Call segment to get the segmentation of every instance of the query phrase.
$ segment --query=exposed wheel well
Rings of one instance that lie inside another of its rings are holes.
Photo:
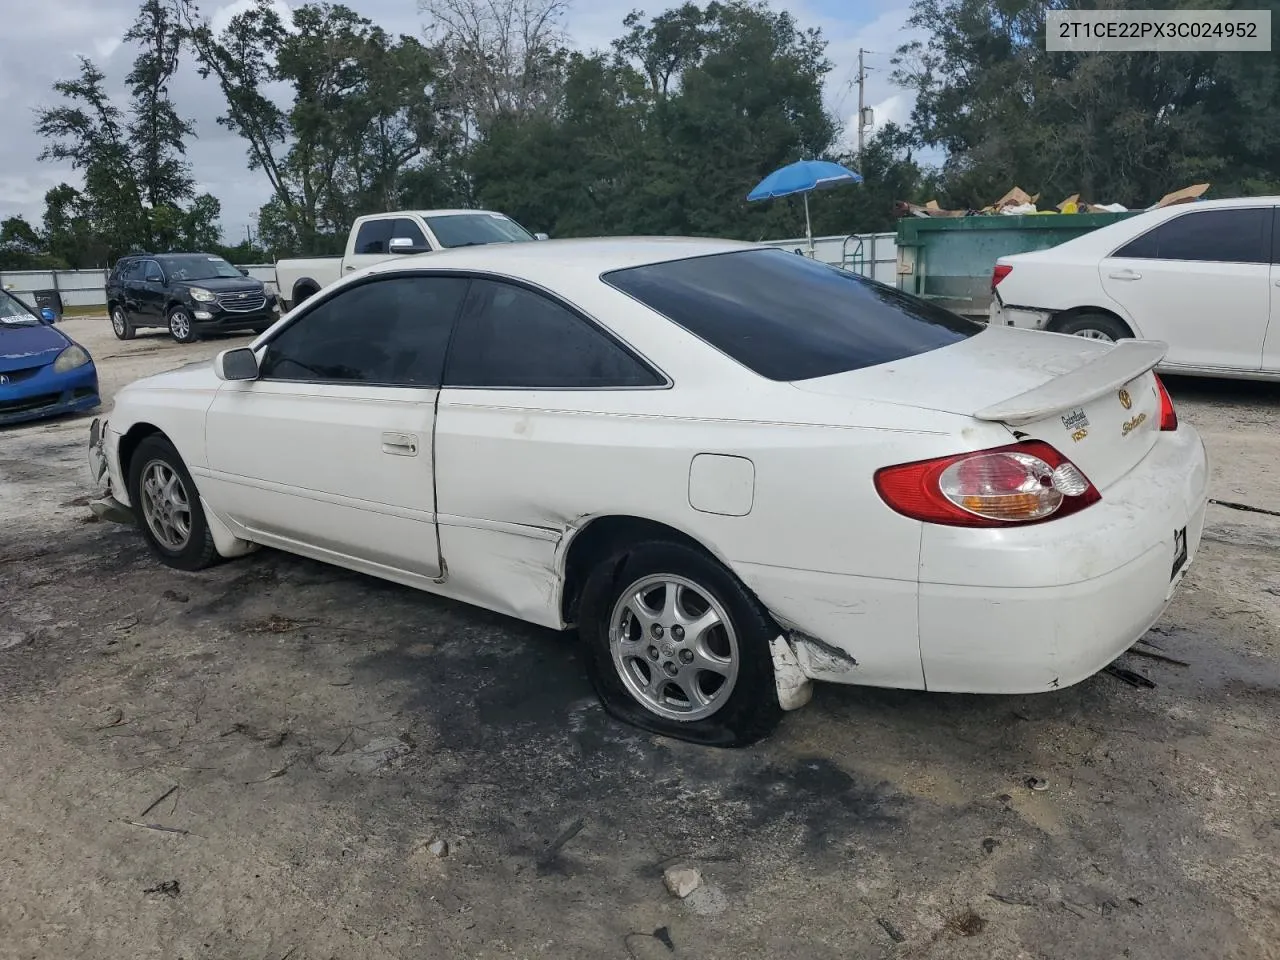
[[[319,292],[320,287],[315,281],[309,278],[302,278],[295,282],[292,292],[291,305],[296,306],[310,297]]]
[[[565,560],[565,573],[561,598],[562,617],[565,623],[575,623],[584,585],[592,570],[612,552],[625,545],[657,540],[664,540],[684,545],[710,556],[714,555],[693,537],[663,523],[632,516],[611,515],[593,519],[575,535],[569,545]]]
[[[138,446],[146,437],[156,435],[165,436],[161,430],[153,425],[146,423],[139,423],[132,426],[121,439],[119,446],[119,456],[121,473],[127,484],[132,457]]]
[[[1111,318],[1136,337],[1136,333],[1129,323],[1113,311],[1105,308],[1089,306],[1084,306],[1070,309],[1054,314],[1047,326],[1048,331],[1056,331],[1063,324],[1078,317],[1091,314],[1102,315]]]

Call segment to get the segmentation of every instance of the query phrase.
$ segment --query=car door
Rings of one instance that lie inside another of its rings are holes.
[[[1104,291],[1128,312],[1142,337],[1166,341],[1170,345],[1165,365],[1259,371],[1271,308],[1270,254],[1273,212],[1268,206],[1197,210],[1191,207],[1121,247],[1099,264]]]
[[[1274,374],[1280,374],[1280,208],[1273,208],[1270,277],[1271,281],[1270,294],[1270,318],[1263,350],[1263,371]]]
[[[636,476],[624,448],[622,457],[609,449],[610,439],[622,443],[618,424],[628,425],[635,406],[631,391],[665,386],[666,380],[618,340],[566,304],[542,292],[507,281],[475,278],[452,341],[438,411],[436,437],[438,511],[442,553],[448,566],[453,595],[545,625],[556,625],[555,552],[568,524],[597,508],[610,494],[598,486],[601,475],[618,470],[620,480],[660,487],[672,484],[674,502],[683,502],[687,490],[688,460],[670,469],[658,462],[650,475]]]
[[[151,324],[161,324],[165,323],[164,310],[166,298],[166,279],[160,263],[155,260],[144,260],[142,264],[142,278],[137,288],[138,313],[140,322]]]
[[[343,274],[350,273],[390,258],[390,242],[395,226],[395,217],[380,217],[365,220],[358,225],[352,254],[343,259]]]
[[[143,279],[145,272],[145,262],[141,260],[135,260],[127,263],[122,271],[121,282],[126,310],[136,324],[142,322],[143,298],[145,287]]]
[[[372,278],[317,300],[259,349],[260,377],[256,381],[223,383],[206,416],[206,437],[210,503],[257,541],[410,583],[441,576],[436,528],[432,438],[437,396],[451,327],[466,295],[465,278],[397,274]]]

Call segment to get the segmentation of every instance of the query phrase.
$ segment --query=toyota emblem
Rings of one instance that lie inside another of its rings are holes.
[[[1127,410],[1131,408],[1132,402],[1130,395],[1127,390],[1123,389],[1118,391],[1118,396],[1123,408]]]

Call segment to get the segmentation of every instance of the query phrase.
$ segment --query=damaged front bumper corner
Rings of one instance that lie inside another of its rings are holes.
[[[90,510],[97,517],[119,523],[132,524],[135,520],[132,511],[114,497],[111,486],[111,480],[105,444],[107,422],[96,417],[91,424],[89,433],[88,456],[90,479],[94,492],[89,503]]]

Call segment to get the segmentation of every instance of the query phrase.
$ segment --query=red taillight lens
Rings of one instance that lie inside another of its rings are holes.
[[[878,494],[895,511],[920,521],[953,526],[992,527],[1035,523],[1072,514],[1100,500],[1100,493],[1080,470],[1052,446],[1041,441],[1027,441],[1009,446],[887,467],[876,472],[874,480]]]
[[[997,264],[994,268],[991,284],[991,288],[993,292],[1000,282],[1012,272],[1013,268],[1011,265]]]
[[[1158,375],[1154,375],[1160,399],[1160,431],[1176,431],[1178,427],[1178,418],[1168,391]]]

